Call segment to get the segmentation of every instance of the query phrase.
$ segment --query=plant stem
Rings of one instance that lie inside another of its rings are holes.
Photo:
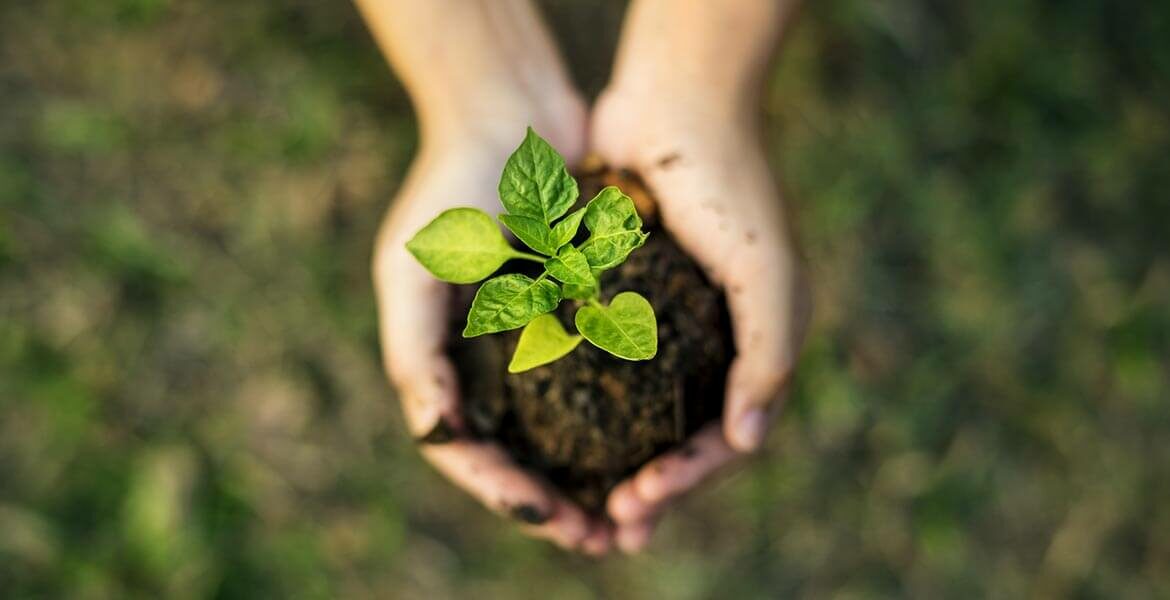
[[[515,251],[512,256],[515,258],[533,261],[538,262],[543,264],[546,258],[535,254],[519,251]]]
[[[600,303],[596,297],[587,299],[587,302],[589,305],[599,309],[604,308]]]

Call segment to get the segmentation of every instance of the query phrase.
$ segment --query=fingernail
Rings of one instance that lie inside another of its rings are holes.
[[[766,433],[768,417],[763,409],[750,409],[742,415],[736,424],[735,431],[740,449],[744,451],[753,451],[759,448],[763,441]]]
[[[550,515],[533,505],[524,503],[511,507],[508,511],[513,518],[529,525],[541,525],[548,521]]]

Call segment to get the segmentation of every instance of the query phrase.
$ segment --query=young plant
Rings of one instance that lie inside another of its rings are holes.
[[[441,213],[405,245],[415,258],[437,278],[452,283],[474,283],[489,277],[511,258],[541,262],[545,271],[535,279],[519,273],[499,275],[484,282],[474,297],[462,336],[471,337],[524,327],[508,369],[515,374],[557,360],[570,352],[584,339],[615,356],[629,360],[648,360],[657,353],[657,323],[651,304],[639,294],[627,291],[615,295],[607,307],[600,302],[599,274],[618,266],[648,238],[631,199],[614,186],[606,187],[584,207],[566,215],[578,197],[578,185],[566,169],[564,159],[529,127],[525,139],[505,164],[498,190],[505,211],[498,220],[534,253],[517,250],[510,245],[487,213],[474,208],[453,208]],[[578,334],[569,334],[552,313],[563,299],[580,302],[574,321]],[[577,247],[572,242],[582,221],[591,235]]]

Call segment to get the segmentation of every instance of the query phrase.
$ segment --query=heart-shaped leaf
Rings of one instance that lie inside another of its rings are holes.
[[[475,208],[454,208],[445,211],[420,230],[405,246],[428,271],[441,280],[453,283],[474,283],[487,277],[497,270],[507,260],[516,256],[516,251],[510,246],[497,226],[487,214]]]
[[[565,214],[578,197],[577,183],[567,171],[563,157],[529,127],[525,138],[518,148],[506,161],[499,185],[499,195],[504,206],[510,214],[537,219],[549,226],[553,220]]]
[[[622,292],[613,298],[608,307],[594,304],[581,307],[575,315],[575,324],[579,332],[592,343],[618,357],[630,360],[645,360],[655,357],[657,350],[657,324],[653,309],[645,298],[635,292]]]
[[[522,274],[507,274],[486,281],[477,292],[472,302],[463,336],[470,337],[522,327],[538,315],[549,312],[556,308],[561,299],[560,287],[543,276],[535,280]]]
[[[579,248],[594,269],[609,269],[621,264],[630,252],[644,244],[647,234],[641,230],[642,222],[636,211],[633,201],[616,187],[610,186],[603,189],[588,203],[584,217],[585,224],[592,234]]]
[[[522,330],[516,349],[508,367],[510,373],[519,373],[552,362],[564,356],[574,349],[584,339],[579,335],[570,335],[561,324],[557,317],[551,314],[543,314],[534,319]]]

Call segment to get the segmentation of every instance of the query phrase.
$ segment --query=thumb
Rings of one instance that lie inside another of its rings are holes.
[[[732,316],[737,355],[729,371],[724,412],[724,435],[730,446],[741,452],[753,452],[761,446],[771,422],[782,407],[787,397],[793,372],[811,310],[810,298],[798,263],[793,260],[776,260],[766,270],[770,276],[757,272],[746,276],[741,272],[733,272],[727,285],[729,306]]]
[[[379,317],[379,329],[385,369],[392,384],[396,387],[409,430],[417,438],[423,438],[437,427],[459,428],[460,422],[458,382],[455,367],[446,357],[445,344],[447,325],[446,308],[450,290],[446,285],[431,277],[406,251],[402,243],[395,240],[379,244],[373,267]]]
[[[767,365],[748,357],[740,357],[734,361],[729,372],[724,413],[724,436],[732,448],[741,452],[753,452],[761,446],[772,421],[779,412],[787,398],[792,369],[791,365]]]

